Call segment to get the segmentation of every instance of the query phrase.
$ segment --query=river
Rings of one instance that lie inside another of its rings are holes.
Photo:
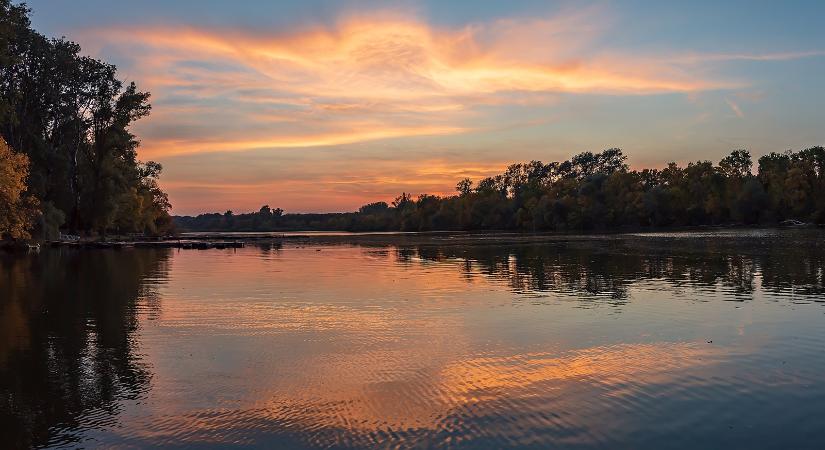
[[[732,448],[825,448],[825,232],[818,230],[755,230],[543,238],[418,236],[411,239],[389,235],[288,238],[224,250],[132,249],[44,249],[37,255],[0,254],[0,441],[13,448],[60,447],[459,448],[640,448],[661,449]]]

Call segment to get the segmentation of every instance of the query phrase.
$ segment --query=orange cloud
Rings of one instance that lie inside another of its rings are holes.
[[[162,100],[195,103],[217,117],[202,117],[217,127],[210,135],[198,140],[153,141],[152,126],[145,127],[145,149],[151,155],[264,148],[328,146],[407,136],[460,133],[474,128],[475,105],[518,103],[525,101],[515,93],[648,94],[697,91],[733,85],[724,81],[710,80],[661,59],[630,56],[594,48],[594,41],[608,29],[604,11],[590,8],[547,19],[504,20],[452,29],[438,28],[419,21],[384,15],[346,18],[334,27],[309,27],[286,32],[252,32],[230,29],[219,30],[190,27],[109,28],[85,31],[84,36],[134,58],[127,69]],[[246,130],[257,126],[262,130],[252,138],[226,138],[226,131]],[[289,123],[301,125],[295,129],[284,129]],[[225,109],[216,111],[215,102]]]
[[[405,136],[454,134],[466,131],[462,128],[454,127],[421,126],[417,127],[391,127],[375,124],[346,132],[318,134],[313,135],[275,136],[254,140],[236,140],[232,139],[202,140],[193,139],[181,140],[153,141],[143,147],[143,155],[147,157],[160,156],[169,156],[189,153],[239,151],[267,148],[296,148],[339,145]]]
[[[97,34],[111,44],[137,45],[146,48],[150,66],[162,66],[181,61],[197,59],[227,63],[250,69],[274,83],[296,83],[288,85],[273,85],[269,88],[318,97],[420,99],[421,95],[469,95],[507,91],[542,91],[620,93],[684,92],[719,87],[722,83],[699,79],[688,73],[679,73],[654,59],[644,60],[625,56],[561,54],[557,47],[581,48],[583,43],[568,40],[589,41],[593,38],[559,29],[558,42],[543,42],[537,46],[538,39],[553,35],[554,21],[506,22],[508,26],[501,25],[468,27],[456,31],[436,29],[416,21],[354,19],[342,22],[336,29],[314,29],[279,35],[248,34],[232,30],[217,31],[193,28],[100,29]],[[186,83],[163,72],[149,80],[159,83]],[[189,67],[187,73],[195,76],[199,70]],[[536,46],[544,51],[536,56]],[[247,79],[243,77],[236,82],[243,84]],[[590,33],[598,33],[590,28],[584,28]]]

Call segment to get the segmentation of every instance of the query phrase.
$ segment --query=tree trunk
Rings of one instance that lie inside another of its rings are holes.
[[[76,144],[72,149],[70,153],[70,188],[73,200],[73,205],[70,223],[70,229],[72,234],[77,234],[79,227],[79,213],[80,203],[79,180],[79,174],[77,157],[79,144]]]

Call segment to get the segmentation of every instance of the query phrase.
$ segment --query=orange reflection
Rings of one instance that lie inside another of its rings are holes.
[[[378,249],[327,246],[302,248],[297,244],[272,253],[249,248],[233,252],[178,252],[174,260],[175,291],[166,292],[161,323],[195,337],[201,332],[251,337],[238,351],[252,359],[240,358],[231,371],[244,373],[242,394],[236,394],[230,406],[199,411],[186,404],[186,393],[156,388],[154,402],[165,412],[162,422],[142,424],[139,435],[161,439],[184,429],[187,435],[217,440],[233,438],[220,433],[247,424],[296,434],[319,445],[369,445],[386,433],[449,429],[464,413],[483,416],[486,409],[527,408],[521,404],[537,398],[553,398],[552,409],[571,412],[609,408],[604,396],[615,398],[637,395],[644,386],[668,383],[692,370],[706,371],[724,357],[724,349],[703,343],[679,342],[631,343],[575,349],[552,346],[551,350],[524,353],[505,345],[484,349],[477,348],[478,324],[469,322],[492,303],[512,297],[507,291],[491,290],[485,279],[469,278],[451,261],[431,265],[412,256],[415,270],[409,270],[394,252]],[[157,380],[171,380],[207,369],[196,362],[149,360]],[[290,358],[285,368],[279,355]],[[495,339],[495,329],[484,331]]]

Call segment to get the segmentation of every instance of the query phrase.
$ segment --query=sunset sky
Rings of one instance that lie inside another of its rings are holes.
[[[66,36],[82,44],[84,52],[117,64],[121,77],[152,93],[153,114],[133,128],[143,142],[140,159],[161,161],[165,169],[162,182],[178,214],[232,210],[243,213],[267,204],[291,212],[348,211],[370,201],[390,200],[401,192],[449,194],[461,177],[477,179],[502,171],[511,162],[564,160],[581,151],[622,147],[634,167],[661,167],[668,161],[717,160],[733,149],[747,148],[757,157],[765,153],[825,144],[825,1],[695,1],[672,5],[651,1],[556,2],[542,1],[444,1],[416,2],[160,0],[29,0],[35,28],[47,35]]]

